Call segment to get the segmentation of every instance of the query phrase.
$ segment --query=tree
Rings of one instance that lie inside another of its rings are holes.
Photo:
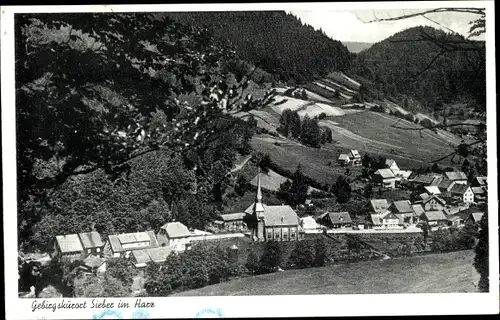
[[[136,269],[134,263],[130,259],[124,258],[114,258],[107,261],[106,274],[116,279],[121,282],[123,286],[129,290],[133,282],[133,278],[136,273]]]
[[[362,248],[362,243],[360,239],[357,235],[352,235],[347,238],[347,245],[349,252],[353,251],[357,253],[360,253]]]
[[[308,185],[306,181],[306,178],[302,172],[302,168],[300,164],[299,164],[294,172],[292,181],[288,180],[281,184],[277,194],[278,198],[282,199],[287,203],[291,205],[303,204],[307,198],[308,192]]]
[[[373,194],[374,194],[373,189],[373,188],[372,184],[367,184],[363,191],[363,196],[368,199],[372,198]]]
[[[260,267],[259,263],[259,259],[255,253],[254,250],[250,250],[248,256],[247,255],[247,260],[245,266],[250,272],[252,275],[258,272]]]
[[[369,168],[372,162],[372,160],[371,156],[367,153],[365,153],[362,157],[362,166],[366,168]]]
[[[259,262],[259,269],[260,267],[259,273],[270,273],[275,271],[280,265],[282,261],[282,249],[279,243],[273,240],[266,242],[262,255]]]
[[[313,264],[312,265],[316,267],[323,266],[325,263],[327,259],[327,247],[323,238],[319,238],[315,240],[314,245],[315,252]]]
[[[289,258],[289,263],[299,268],[306,268],[311,266],[314,260],[314,253],[312,248],[308,242],[304,241],[297,241],[294,249],[293,249]]]
[[[247,190],[248,188],[248,182],[244,175],[239,175],[237,181],[236,180],[235,190],[238,195],[243,196]]]
[[[337,179],[334,185],[332,186],[333,192],[337,198],[337,199],[340,203],[344,203],[348,201],[350,199],[351,195],[351,187],[348,181],[345,177],[341,175]]]
[[[319,125],[317,119],[312,119],[306,114],[303,119],[300,137],[300,141],[304,144],[311,147],[319,148],[321,143],[321,133]]]
[[[480,228],[478,236],[478,241],[475,248],[475,255],[473,264],[480,276],[480,279],[478,285],[480,292],[489,292],[489,254],[488,231],[488,221],[487,212],[485,212],[480,222]]]

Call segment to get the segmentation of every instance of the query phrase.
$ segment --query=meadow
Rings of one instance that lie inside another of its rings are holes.
[[[174,296],[227,296],[250,295],[289,295],[322,294],[377,294],[400,293],[450,293],[477,292],[477,284],[479,276],[472,265],[474,254],[473,250],[466,250],[449,253],[418,256],[393,259],[334,265],[316,268],[293,270],[258,276],[238,279],[199,289],[178,293]]]

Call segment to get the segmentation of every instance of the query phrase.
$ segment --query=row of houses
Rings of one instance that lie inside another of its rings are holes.
[[[168,256],[173,252],[181,252],[189,249],[192,241],[198,239],[206,233],[198,230],[190,231],[186,226],[179,222],[173,222],[165,223],[156,235],[153,231],[136,232],[111,235],[108,236],[106,241],[103,241],[100,234],[96,231],[74,234],[56,236],[53,245],[53,249],[52,256],[61,256],[73,260],[83,260],[83,267],[93,271],[104,272],[106,268],[105,262],[109,258],[132,258],[137,267],[142,267],[152,261],[158,263],[165,261]]]

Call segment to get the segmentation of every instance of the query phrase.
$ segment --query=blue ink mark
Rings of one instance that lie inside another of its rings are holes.
[[[115,317],[118,319],[122,319],[123,318],[121,312],[117,311],[118,310],[107,309],[106,310],[98,314],[94,314],[93,317],[93,319],[104,319],[104,317],[110,317],[108,316]]]
[[[220,318],[223,317],[223,314],[220,308],[216,309],[207,308],[200,311],[196,314],[196,318],[211,317],[215,316]]]
[[[150,316],[148,311],[144,309],[136,309],[132,315],[131,319],[148,319],[149,317]]]

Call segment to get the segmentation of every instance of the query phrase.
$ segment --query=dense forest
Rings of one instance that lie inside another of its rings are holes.
[[[174,19],[183,23],[207,28],[213,32],[215,38],[224,43],[228,42],[242,59],[252,62],[263,69],[275,75],[277,80],[286,81],[292,80],[299,83],[303,83],[316,77],[321,77],[332,71],[347,71],[351,65],[352,55],[341,42],[330,38],[322,30],[316,30],[311,26],[303,24],[296,16],[279,11],[246,12],[189,12],[168,14]]]
[[[399,32],[359,53],[353,62],[350,72],[361,78],[362,82],[376,99],[382,96],[395,98],[408,106],[407,98],[419,101],[424,107],[426,111],[441,111],[444,104],[459,102],[472,103],[473,107],[477,105],[485,105],[485,90],[486,86],[484,50],[478,50],[485,44],[478,41],[468,41],[463,36],[449,34],[430,27],[415,27]]]

